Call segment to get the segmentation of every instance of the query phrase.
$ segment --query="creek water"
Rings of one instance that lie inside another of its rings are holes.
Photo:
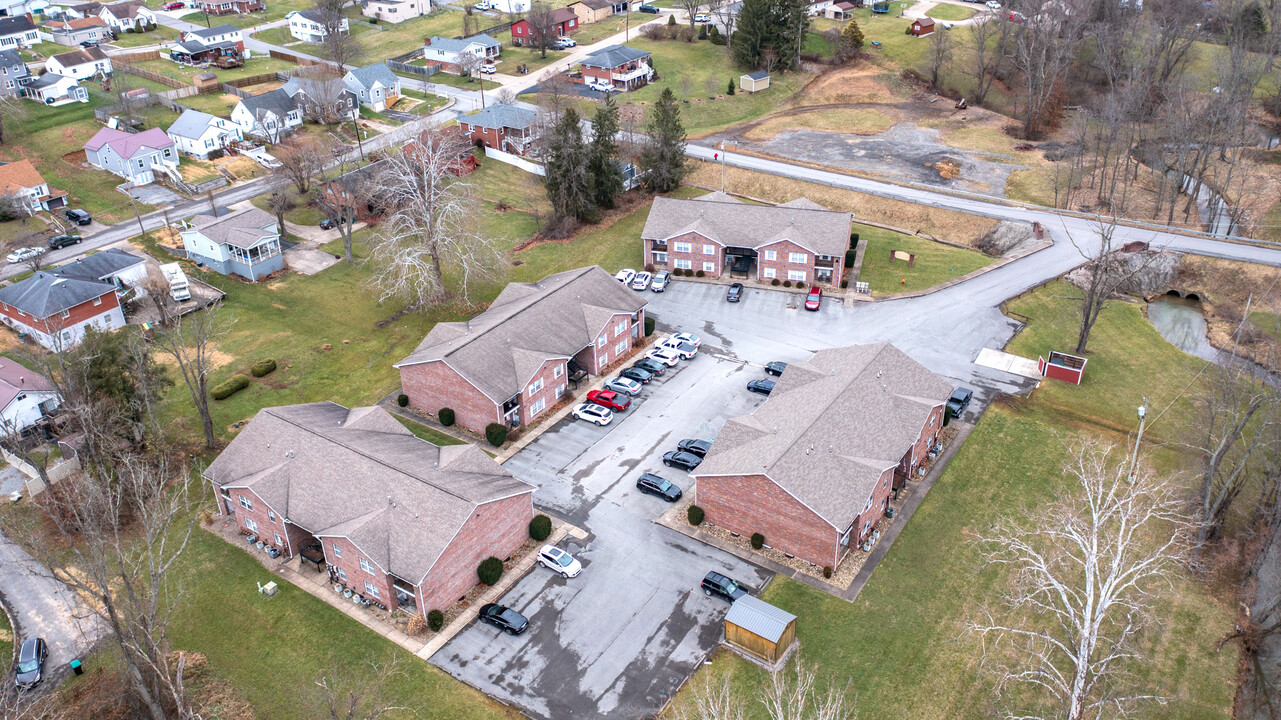
[[[1148,304],[1147,315],[1150,322],[1166,340],[1183,351],[1204,359],[1217,362],[1221,359],[1219,351],[1210,344],[1207,332],[1208,326],[1199,301],[1185,299],[1174,295],[1163,295]]]

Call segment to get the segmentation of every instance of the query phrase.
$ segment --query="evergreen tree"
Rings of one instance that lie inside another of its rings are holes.
[[[841,42],[848,50],[855,51],[862,49],[865,41],[863,34],[855,19],[850,19],[847,24],[841,35]]]
[[[615,196],[623,190],[623,176],[618,160],[618,151],[616,136],[619,130],[619,110],[612,96],[608,94],[603,103],[598,108],[593,119],[593,139],[589,151],[590,155],[588,169],[592,184],[591,194],[595,204],[598,208],[609,209],[615,207]]]
[[[735,61],[744,67],[760,68],[765,60],[767,48],[771,50],[779,68],[791,68],[798,60],[802,44],[809,27],[810,21],[807,11],[808,4],[806,0],[744,0],[731,44]]]
[[[735,62],[744,67],[754,68],[759,67],[762,54],[772,32],[770,26],[771,15],[769,7],[771,0],[743,0],[730,44]]]
[[[663,193],[675,190],[688,172],[685,162],[686,135],[680,119],[679,108],[672,90],[668,87],[664,89],[655,106],[645,129],[650,139],[641,155],[641,164],[646,173],[645,184],[651,191]]]
[[[583,140],[577,111],[572,108],[565,111],[555,126],[547,150],[545,182],[555,221],[570,218],[592,221],[595,217],[596,209],[591,196],[592,185],[588,167],[588,150]]]

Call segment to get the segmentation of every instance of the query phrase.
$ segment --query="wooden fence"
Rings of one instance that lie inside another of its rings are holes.
[[[229,85],[238,88],[246,87],[258,84],[277,81],[279,78],[280,73],[273,72],[229,80],[223,81],[223,85]]]
[[[225,93],[232,95],[239,98],[247,98],[252,96],[252,94],[230,83],[225,82],[220,84],[219,88]]]
[[[117,60],[118,56],[113,56],[112,59],[117,69],[123,72],[141,77],[174,89],[189,87],[192,85],[170,77],[134,66]]]
[[[150,51],[143,51],[139,52],[115,54],[111,56],[113,63],[118,64],[125,64],[160,59],[160,55],[158,50],[152,50]]]
[[[495,34],[507,31],[511,28],[514,23],[510,21],[508,22],[493,26],[479,31],[474,34],[485,34],[493,37]],[[454,39],[462,39],[462,37],[460,36]]]
[[[428,67],[411,65],[405,63],[388,60],[386,63],[393,73],[401,73],[425,79],[439,72],[441,67],[440,65],[433,65]]]
[[[424,52],[424,46],[421,45],[410,51],[393,57],[388,59],[388,63],[393,61],[397,62],[404,63],[422,56]]]
[[[332,65],[327,62],[303,57],[275,49],[271,49],[268,56],[302,66],[325,65]]]

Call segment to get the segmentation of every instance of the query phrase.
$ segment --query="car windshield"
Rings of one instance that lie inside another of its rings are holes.
[[[563,567],[567,567],[573,562],[573,558],[567,553],[561,553],[556,559],[559,565]]]
[[[661,491],[665,492],[669,490],[672,486],[671,481],[663,480],[658,483],[658,487]]]
[[[726,591],[731,594],[735,592],[740,588],[737,582],[727,578],[724,586]]]
[[[37,671],[39,668],[39,662],[34,658],[33,658],[24,662],[20,662],[17,667],[18,673],[29,673]]]

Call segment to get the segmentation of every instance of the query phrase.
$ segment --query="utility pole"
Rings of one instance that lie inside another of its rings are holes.
[[[629,40],[630,21],[630,9],[631,5],[629,2],[627,11],[625,14],[625,43]]]
[[[145,234],[146,232],[137,206],[136,197],[131,191],[129,195],[131,199],[131,203],[140,229],[140,234]]]
[[[1143,404],[1137,408],[1137,412],[1140,423],[1138,432],[1134,446],[1133,454],[1131,459],[1128,477],[1133,480],[1136,466],[1138,452],[1145,426],[1147,408],[1149,401],[1146,395],[1143,399]]]
[[[720,156],[722,171],[721,193],[725,191],[725,184],[726,176],[724,152],[725,152],[725,144],[722,140],[720,148],[721,151]]]

